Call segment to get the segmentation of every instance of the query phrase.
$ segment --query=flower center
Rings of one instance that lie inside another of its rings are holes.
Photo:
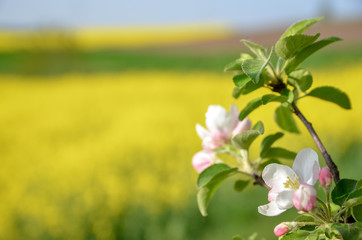
[[[292,180],[288,175],[287,180],[287,181],[283,183],[283,184],[285,188],[289,188],[295,190],[297,190],[298,189],[300,184],[299,182],[299,178],[294,174],[292,178],[294,179]]]

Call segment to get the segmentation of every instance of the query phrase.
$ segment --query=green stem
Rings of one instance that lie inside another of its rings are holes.
[[[328,210],[328,216],[331,221],[332,219],[331,217],[332,215],[330,201],[330,199],[329,190],[325,189],[326,197],[327,204]]]
[[[327,220],[329,221],[330,220],[328,207],[326,205],[321,199],[317,198],[318,203],[321,204],[325,212]]]
[[[346,208],[341,209],[343,208],[341,208],[338,212],[333,218],[333,222],[337,222],[335,221],[338,220],[341,214],[342,214],[348,209]]]

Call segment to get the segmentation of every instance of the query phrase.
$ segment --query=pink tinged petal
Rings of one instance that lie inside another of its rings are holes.
[[[193,156],[192,160],[192,164],[195,170],[200,173],[201,172],[213,164],[213,159],[216,153],[204,151],[200,151]]]
[[[233,137],[240,133],[251,129],[251,121],[247,118],[249,117],[247,117],[242,120],[243,121],[238,122],[237,126],[236,126],[232,132],[232,135]]]
[[[322,186],[329,187],[331,185],[332,181],[332,175],[328,167],[323,167],[320,172],[319,175],[319,179],[320,183]]]
[[[217,132],[212,132],[214,133],[209,133],[209,135],[203,139],[203,141],[202,145],[204,149],[208,151],[212,151],[213,149],[221,147],[229,140],[227,135],[225,133]]]
[[[282,236],[286,234],[290,231],[290,229],[285,223],[281,223],[275,227],[274,230],[274,234],[278,237]]]
[[[294,171],[289,167],[284,165],[273,163],[268,165],[264,168],[264,169],[262,173],[262,177],[266,184],[270,187],[272,192],[277,193],[279,193],[285,190],[287,190],[286,186],[283,184],[288,180],[288,176],[291,180],[293,180],[297,177]]]
[[[196,131],[200,138],[202,139],[206,138],[209,134],[209,131],[208,131],[203,127],[199,124],[196,124]]]
[[[295,191],[293,197],[293,201],[294,205],[298,210],[302,211],[307,212],[313,209],[316,203],[316,195],[317,193],[315,187],[311,185],[305,184],[301,184],[298,190]]]
[[[212,132],[220,132],[224,131],[226,122],[229,121],[226,119],[231,118],[227,116],[229,115],[227,112],[222,106],[216,105],[210,105],[205,115],[206,117],[206,125],[208,129]]]
[[[283,209],[288,209],[292,207],[293,207],[293,197],[294,191],[284,191],[279,193],[276,199],[276,201],[278,208]]]
[[[268,204],[264,205],[258,207],[258,212],[263,215],[268,216],[277,216],[287,210],[285,209],[280,209],[275,201],[273,201]]]
[[[272,190],[271,189],[268,193],[268,200],[269,202],[274,201],[275,201],[279,193],[280,192],[275,192]]]
[[[237,126],[239,122],[239,111],[236,105],[234,104],[232,104],[230,108],[230,113],[232,121],[232,129],[235,129]]]
[[[318,179],[318,177],[320,170],[320,166],[318,160],[318,154],[313,150],[309,148],[305,148],[298,153],[292,167],[293,169],[297,174],[300,183],[305,183],[310,185],[314,185]]]

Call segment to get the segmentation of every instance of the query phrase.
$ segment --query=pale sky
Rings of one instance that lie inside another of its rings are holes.
[[[274,27],[278,25],[286,26],[295,21],[306,18],[321,16],[321,2],[330,2],[330,11],[336,21],[341,21],[356,18],[362,19],[362,0],[246,0],[184,0],[180,1],[164,0],[41,0],[0,0],[0,28],[22,28],[53,27],[68,28],[114,26],[136,26],[202,23],[220,23],[247,30]]]

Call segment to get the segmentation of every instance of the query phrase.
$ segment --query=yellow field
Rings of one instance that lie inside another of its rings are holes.
[[[229,108],[231,103],[236,103],[241,109],[254,95],[234,101],[231,96],[233,85],[230,75],[201,72],[127,72],[122,74],[68,75],[56,77],[24,77],[4,75],[0,77],[0,214],[0,239],[22,239],[20,229],[28,234],[27,239],[38,239],[45,228],[50,236],[68,239],[85,239],[84,233],[78,230],[86,218],[98,239],[114,239],[114,234],[110,226],[112,220],[132,205],[143,206],[153,212],[161,211],[163,206],[182,207],[188,199],[194,195],[196,174],[191,166],[191,157],[202,145],[195,132],[195,123],[204,124],[204,114],[209,104],[219,104]],[[361,63],[352,67],[314,72],[315,85],[331,85],[336,86],[348,93],[352,102],[352,111],[344,110],[335,105],[310,98],[300,102],[300,108],[311,121],[327,145],[336,146],[342,151],[354,138],[360,138],[362,131],[360,124],[362,116],[361,78],[362,74]],[[279,144],[289,149],[297,151],[303,147],[314,147],[313,143],[300,123],[303,134],[298,136],[288,134]],[[264,106],[249,116],[253,122],[261,120],[265,123],[267,135],[279,130],[273,120],[273,109]]]

